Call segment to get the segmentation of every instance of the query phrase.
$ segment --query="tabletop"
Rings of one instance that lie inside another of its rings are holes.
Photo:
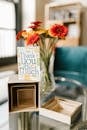
[[[9,113],[9,130],[77,130],[78,123],[79,125],[81,120],[82,120],[82,115],[71,125],[66,124],[62,122],[58,121],[48,118],[45,116],[40,115],[40,112],[38,111],[30,111],[32,112],[28,111],[21,111],[23,112],[19,111],[21,112]],[[82,113],[85,112],[84,116],[83,117],[85,118],[87,112],[86,111],[87,99],[86,101],[87,97],[83,95],[87,95],[87,92],[85,88],[84,90],[84,85],[83,85],[78,82],[73,81],[69,80],[66,80],[62,79],[61,82],[57,78],[57,81],[56,88],[50,93],[46,95],[44,99],[45,99],[45,101],[48,99],[56,95],[57,96],[61,96],[61,97],[76,101],[78,101],[82,103]],[[41,99],[42,102],[44,102],[44,100]],[[85,102],[85,106],[84,104]]]
[[[33,111],[35,112],[31,112],[27,111],[26,112],[22,112],[12,113],[9,114],[9,130],[59,130],[57,129],[62,130],[76,130],[76,128],[79,123],[82,119],[81,115],[79,119],[80,120],[78,120],[71,125],[72,126],[65,124],[65,123],[54,120],[41,115],[40,114],[39,110],[38,112]],[[79,97],[75,99],[78,101],[83,102],[84,98],[84,97],[85,96],[81,95],[79,96],[77,96]]]

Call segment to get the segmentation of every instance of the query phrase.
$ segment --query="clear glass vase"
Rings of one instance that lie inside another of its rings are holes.
[[[41,74],[40,87],[40,92],[41,96],[46,96],[47,95],[54,90],[55,86],[55,83],[53,74],[54,60],[54,54],[52,54],[51,57],[46,59],[47,60],[45,63],[45,61],[41,59]]]

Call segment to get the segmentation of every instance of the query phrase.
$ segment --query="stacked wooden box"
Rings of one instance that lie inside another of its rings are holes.
[[[18,79],[18,75],[15,75],[13,76],[9,79],[8,86],[9,104],[9,112],[15,111],[19,111],[24,109],[31,110],[38,110],[39,104],[39,94],[40,96],[39,91],[39,83],[38,81],[20,80]]]

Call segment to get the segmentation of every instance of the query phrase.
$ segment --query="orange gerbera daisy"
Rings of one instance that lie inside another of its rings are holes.
[[[38,28],[42,22],[38,21],[34,21],[36,22],[31,22],[31,26],[28,27],[31,28],[34,30]]]
[[[31,24],[38,25],[39,25],[43,22],[39,21],[33,21],[35,22],[31,22]]]
[[[16,40],[20,40],[22,37],[22,33],[25,32],[26,32],[26,30],[22,30],[18,32],[16,36]]]
[[[33,30],[38,28],[38,25],[32,25],[27,28],[32,28]]]
[[[53,37],[63,38],[67,35],[68,31],[67,27],[66,27],[62,25],[55,24],[51,27],[50,28],[48,31],[49,35]]]
[[[26,41],[27,46],[28,45],[32,44],[37,43],[37,42],[40,38],[38,34],[36,33],[32,33],[34,34],[29,35]]]

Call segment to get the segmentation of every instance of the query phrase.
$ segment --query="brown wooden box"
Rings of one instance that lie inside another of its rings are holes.
[[[27,105],[31,107],[35,106],[36,108],[36,101],[34,100],[35,98],[35,89],[29,88],[31,89],[21,89],[17,91],[17,101],[18,105],[17,103],[18,107],[24,106],[28,106]]]
[[[81,113],[82,109],[82,105],[81,103],[76,101],[71,101],[73,100],[57,97],[56,96],[50,99],[46,102],[43,104],[42,105],[40,109],[40,115],[42,115],[49,118],[65,123],[69,125],[73,124],[77,119],[78,117]]]
[[[18,111],[24,110],[28,110],[32,111],[34,110],[38,110],[39,106],[39,82],[37,81],[31,81],[19,80],[17,75],[12,76],[14,77],[10,77],[8,84],[8,88],[9,104],[9,112]]]

